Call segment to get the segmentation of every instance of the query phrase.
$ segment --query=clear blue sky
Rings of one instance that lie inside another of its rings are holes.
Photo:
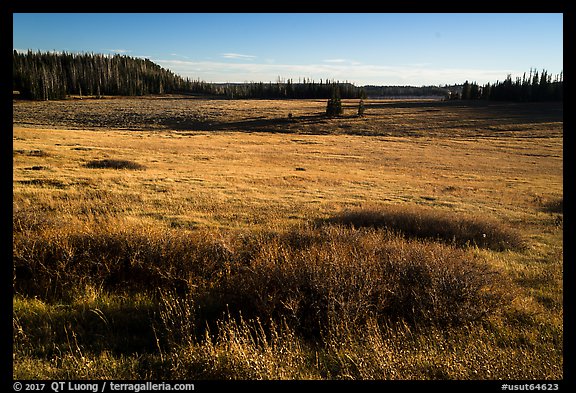
[[[128,14],[19,13],[13,15],[13,46],[15,50],[86,52],[110,54],[120,53],[135,57],[145,57],[182,76],[214,82],[276,81],[278,77],[295,79],[302,78],[347,80],[358,85],[440,85],[475,81],[480,84],[502,80],[509,74],[518,76],[532,68],[557,74],[563,71],[563,15],[559,13],[477,14],[392,13],[360,14],[282,13],[194,14],[142,13]]]

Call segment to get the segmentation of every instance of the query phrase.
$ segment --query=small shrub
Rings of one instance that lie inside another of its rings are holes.
[[[98,169],[117,169],[144,170],[145,166],[132,161],[127,160],[113,159],[103,159],[99,160],[93,160],[84,165],[89,168]]]
[[[542,206],[544,211],[551,213],[563,214],[563,198],[556,198],[558,199],[553,199],[542,202]]]
[[[33,171],[39,170],[43,170],[48,169],[48,168],[44,166],[40,166],[36,165],[37,166],[27,167],[23,169],[28,170],[35,170]]]

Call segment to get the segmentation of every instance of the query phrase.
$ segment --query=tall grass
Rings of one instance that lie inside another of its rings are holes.
[[[63,226],[52,215],[49,203],[38,211],[20,204],[15,211],[13,239],[15,303],[13,325],[14,348],[22,360],[15,361],[15,375],[25,378],[109,378],[115,374],[131,379],[148,378],[189,379],[350,379],[543,378],[561,375],[562,329],[534,316],[534,306],[526,305],[526,293],[515,280],[484,257],[497,255],[457,242],[422,235],[423,229],[457,216],[440,212],[397,209],[398,225],[379,224],[394,213],[391,208],[335,215],[331,221],[305,223],[284,229],[188,230],[159,226],[106,211],[87,212],[86,220]],[[469,236],[471,224],[454,223],[450,233],[459,240]],[[483,231],[490,228],[482,219],[469,217]],[[555,360],[537,367],[545,353]],[[408,232],[410,221],[418,230]],[[499,362],[490,357],[497,351]]]
[[[284,320],[304,338],[318,338],[335,318],[354,325],[361,324],[372,318],[382,321],[402,320],[413,325],[453,326],[474,322],[495,311],[505,299],[503,277],[469,252],[447,245],[426,241],[408,240],[389,231],[369,228],[353,229],[340,226],[315,227],[305,226],[283,232],[226,233],[161,229],[148,226],[123,224],[113,221],[80,231],[49,228],[29,237],[26,231],[14,233],[14,287],[16,292],[28,296],[36,296],[47,301],[74,300],[75,288],[94,287],[113,292],[158,294],[159,289],[174,291],[180,295],[193,295],[201,318],[214,322],[227,313],[265,320]]]
[[[528,312],[519,312],[514,303],[523,293],[509,277],[488,263],[476,249],[419,238],[410,239],[400,232],[376,226],[308,223],[283,230],[187,230],[156,226],[111,215],[90,221],[88,225],[63,227],[56,221],[19,209],[14,234],[14,289],[19,303],[14,312],[14,347],[26,359],[16,365],[17,375],[37,378],[33,368],[43,366],[45,375],[60,378],[108,376],[114,373],[128,377],[233,379],[420,378],[474,378],[471,356],[462,354],[468,363],[460,365],[456,360],[463,349],[452,340],[463,340],[470,349],[476,348],[465,332],[492,340],[480,353],[516,343],[523,334],[519,331],[506,338],[493,337],[509,328],[494,328],[497,321],[530,317]],[[493,363],[480,377],[488,379],[490,371],[499,375],[559,375],[552,367],[545,370],[518,368],[512,371]],[[453,346],[447,356],[432,344],[432,332],[449,334],[437,344]],[[530,347],[506,356],[514,363],[519,357],[536,356]],[[562,333],[551,325],[548,342],[561,342]],[[109,363],[107,368],[96,367],[101,359]],[[137,361],[133,352],[146,354]]]
[[[561,368],[555,360],[561,355],[561,351],[549,349],[558,347],[562,333],[553,329],[543,331],[531,337],[524,335],[520,326],[503,328],[490,323],[477,324],[448,328],[411,326],[403,322],[391,322],[383,324],[371,318],[359,328],[342,319],[333,322],[323,335],[320,343],[313,343],[304,339],[285,323],[270,322],[266,327],[260,319],[233,318],[228,314],[218,321],[216,330],[208,330],[201,337],[190,334],[193,305],[190,300],[168,295],[163,296],[162,320],[169,335],[165,356],[173,361],[173,377],[197,379],[368,379],[391,380],[422,379],[529,379],[548,378],[559,373]]]
[[[351,124],[284,122],[278,126],[296,125],[299,138],[276,134],[107,131],[14,129],[13,268],[13,370],[15,378],[56,379],[563,379],[562,174],[562,122],[529,125],[519,132],[523,138],[507,138],[498,130],[498,138],[470,139],[466,126],[480,127],[459,110],[449,114],[452,129],[432,123],[424,138],[405,138],[417,128],[430,123],[429,111],[400,110],[386,104],[371,109],[367,133],[402,133],[401,138],[313,136],[301,134],[339,132]],[[291,111],[301,119],[322,108],[316,103],[273,101],[251,108],[205,101],[200,109],[234,122],[235,129],[245,123],[235,115],[251,110],[255,115],[278,119]],[[145,164],[145,170],[130,170],[130,163]],[[435,207],[405,207],[414,201]],[[161,103],[149,101],[149,109]]]
[[[453,213],[425,207],[410,207],[387,206],[376,209],[367,209],[349,210],[320,221],[318,223],[336,223],[357,228],[365,227],[386,228],[400,233],[410,238],[416,238],[436,240],[459,246],[471,245],[498,251],[509,250],[520,250],[525,248],[526,244],[519,232],[494,219],[471,214]]]

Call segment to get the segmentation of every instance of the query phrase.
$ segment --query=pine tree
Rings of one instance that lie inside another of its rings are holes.
[[[480,98],[480,91],[479,87],[476,82],[474,82],[470,84],[469,98],[475,100]]]
[[[336,86],[333,90],[332,96],[333,97],[328,100],[326,110],[326,115],[332,117],[341,115],[343,113],[341,101],[340,94],[338,87]]]
[[[490,83],[487,83],[482,89],[481,99],[489,100],[491,97],[491,93],[492,87]]]
[[[469,83],[468,80],[466,80],[462,88],[461,99],[466,100],[470,99],[471,88]]]
[[[363,116],[365,111],[365,107],[363,99],[360,99],[358,107],[358,116],[361,117]]]

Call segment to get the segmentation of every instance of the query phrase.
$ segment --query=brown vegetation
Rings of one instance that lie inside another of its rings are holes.
[[[48,102],[15,101],[13,111],[14,126],[77,129],[158,130],[198,131],[241,131],[310,134],[316,135],[337,134],[383,136],[448,136],[452,137],[537,136],[545,137],[562,135],[563,106],[561,102],[541,103],[469,102],[430,100],[363,100],[363,116],[358,116],[359,99],[342,99],[343,115],[331,118],[326,116],[326,100],[217,100],[186,96],[169,96],[115,98],[96,100],[72,100]]]
[[[462,213],[456,214],[431,208],[421,207],[399,208],[395,206],[389,206],[377,209],[352,210],[341,213],[319,222],[336,223],[357,227],[365,227],[386,228],[410,238],[417,238],[441,241],[447,243],[460,246],[476,246],[501,251],[509,249],[522,249],[526,245],[518,232],[493,219],[481,218],[477,215],[473,215]]]
[[[366,115],[308,121],[325,103],[310,101],[222,101],[180,100],[169,98],[40,103],[15,102],[13,192],[14,378],[84,379],[561,379],[563,362],[562,123],[545,103],[531,114],[518,107],[463,107],[398,101],[366,102]],[[151,122],[146,131],[52,129],[49,124],[83,129],[90,121],[115,121],[129,128],[182,109],[217,117],[214,128],[174,127]],[[107,112],[112,105],[135,109],[134,102],[148,109],[150,120],[140,110],[128,126],[126,111],[108,120],[94,108]],[[274,133],[210,132],[214,130],[263,131],[269,127]],[[277,123],[275,119],[294,113],[291,122]],[[245,119],[258,112],[264,123]],[[59,113],[51,124],[44,111]],[[364,127],[372,136],[352,135]],[[107,170],[125,166],[147,170]],[[409,137],[416,124],[426,125]]]
[[[102,159],[100,160],[93,160],[84,165],[88,168],[101,169],[111,168],[109,169],[122,169],[141,170],[145,169],[145,166],[129,160],[113,159]]]

